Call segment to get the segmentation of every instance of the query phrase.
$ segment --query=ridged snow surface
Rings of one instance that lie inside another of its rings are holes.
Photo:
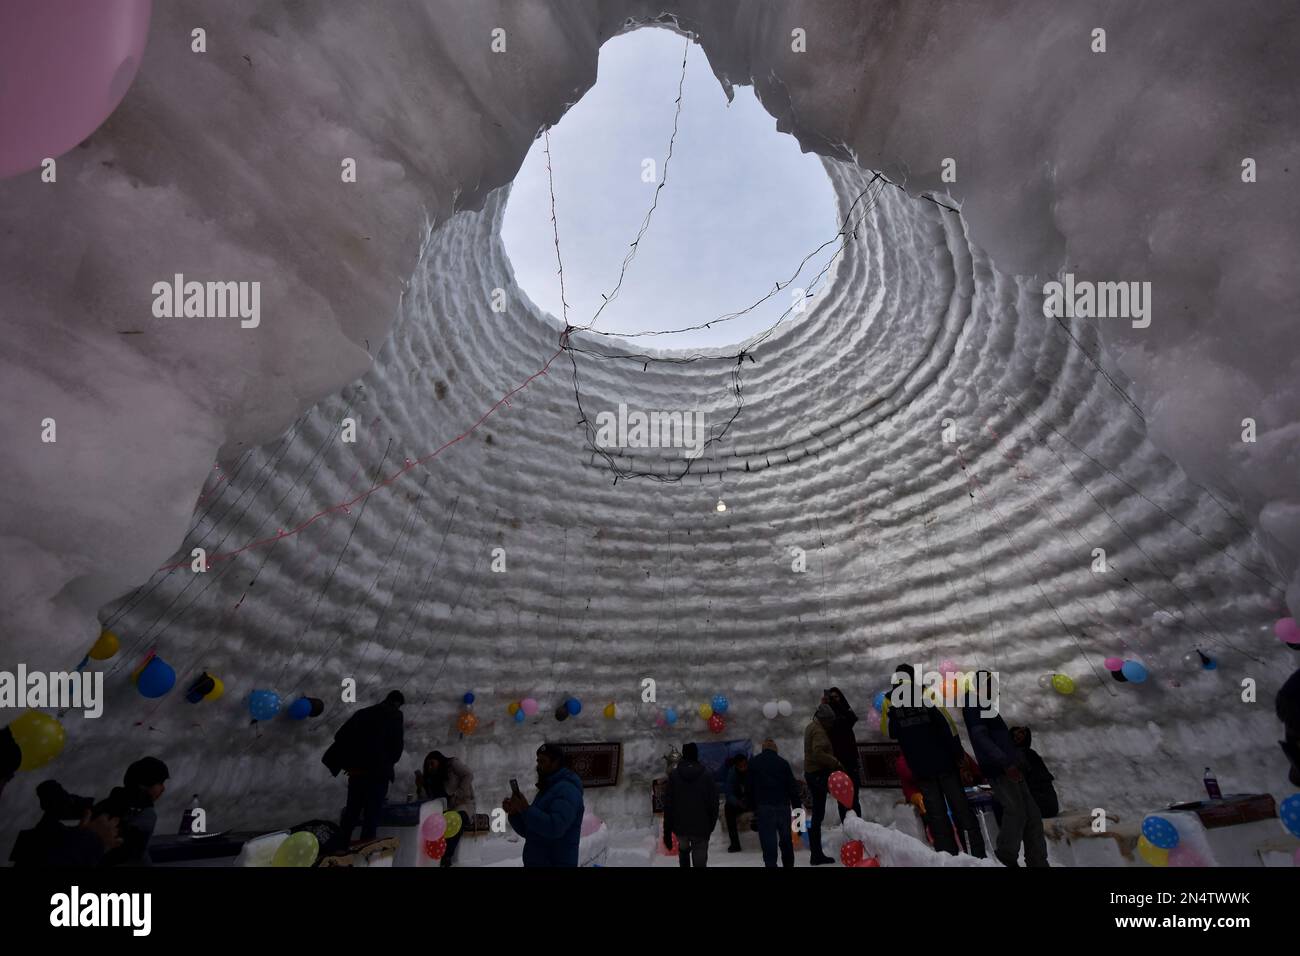
[[[595,812],[614,823],[645,824],[650,782],[670,744],[709,735],[692,708],[720,692],[731,700],[725,739],[774,735],[798,765],[803,725],[823,686],[839,684],[864,717],[897,661],[991,667],[1002,673],[1003,713],[1031,725],[1066,806],[1131,811],[1194,795],[1206,764],[1229,791],[1286,790],[1270,699],[1297,659],[1269,633],[1296,581],[1296,368],[1291,285],[1296,198],[1280,169],[1293,142],[1282,49],[1296,26],[1273,5],[1071,6],[1048,21],[1025,5],[986,10],[930,5],[669,3],[727,83],[755,79],[761,100],[825,162],[844,210],[878,167],[915,193],[942,188],[961,214],[886,187],[811,309],[756,347],[741,367],[742,413],[684,482],[617,481],[585,445],[560,328],[516,287],[498,233],[509,183],[535,132],[592,84],[598,44],[659,5],[393,4],[369,20],[315,7],[217,15],[185,3],[160,5],[139,81],[111,122],[67,159],[59,192],[21,179],[4,182],[0,267],[13,350],[0,385],[15,420],[6,458],[5,666],[72,667],[104,622],[123,637],[101,720],[65,716],[69,747],[49,772],[77,792],[100,792],[144,752],[169,762],[173,807],[198,790],[214,827],[265,827],[338,812],[342,789],[318,762],[341,719],[340,680],[357,679],[363,704],[398,686],[407,694],[407,751],[395,795],[428,748],[459,753],[475,768],[481,811],[497,804],[512,776],[526,782],[541,739],[624,741],[624,785],[589,794]],[[597,361],[578,355],[584,409],[699,409],[716,425],[734,412],[734,361]],[[268,282],[260,331],[148,319],[149,285],[179,272]],[[1043,318],[1042,281],[1059,270],[1094,279],[1152,280],[1156,313],[1147,336],[1123,323]],[[244,702],[254,687],[325,699],[321,719],[250,726]],[[149,647],[178,669],[180,688],[158,702],[139,697],[127,677]],[[205,61],[159,38],[202,20],[224,40]],[[226,681],[224,700],[190,706],[178,692],[204,668]],[[1153,674],[1145,685],[1115,683],[1101,664],[1110,655],[1141,659]],[[645,677],[682,721],[663,731],[639,695]],[[460,741],[454,724],[463,692],[477,693],[478,731]],[[671,472],[681,457],[648,449],[621,465]],[[184,562],[196,546],[216,557],[207,574],[151,569]],[[339,157],[360,156],[363,186],[338,189]],[[541,701],[539,717],[517,726],[504,707],[526,695]],[[491,60],[489,30],[509,27],[515,59]],[[35,447],[36,421],[58,413],[59,445]],[[1079,689],[1068,699],[1038,685],[1049,672],[1070,674]],[[1110,60],[1087,52],[1089,29],[1110,25]],[[3,796],[7,828],[31,795],[18,784]],[[550,712],[570,694],[584,701],[581,716],[558,724]],[[794,717],[767,722],[759,708],[777,697],[794,703]],[[787,51],[793,25],[819,44],[801,60]],[[1210,674],[1182,660],[1197,645],[1220,662]],[[1260,160],[1260,183],[1239,182],[1243,155]],[[958,184],[938,182],[944,156],[959,157]],[[1259,419],[1260,443],[1238,441],[1244,416]],[[449,446],[510,391],[528,382],[469,435]],[[1258,703],[1241,701],[1244,677],[1258,681]],[[357,420],[357,443],[341,442],[343,418]],[[1093,572],[1093,548],[1105,548],[1109,571]]]

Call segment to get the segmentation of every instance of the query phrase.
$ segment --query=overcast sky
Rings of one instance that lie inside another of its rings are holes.
[[[623,332],[683,327],[744,308],[790,276],[803,257],[835,234],[839,225],[831,186],[817,156],[801,153],[794,137],[776,132],[774,119],[761,108],[749,87],[737,87],[730,106],[700,47],[690,45],[678,136],[660,202],[616,300],[603,313],[595,328]],[[654,197],[672,127],[684,38],[663,29],[643,29],[608,41],[601,50],[597,83],[550,132],[556,208],[571,324],[586,324],[617,281],[620,265]],[[519,283],[538,306],[559,318],[561,313],[543,141],[538,138],[515,179],[502,234]],[[734,344],[771,325],[792,301],[787,289],[755,313],[700,332],[638,340],[642,344],[666,349]],[[806,285],[833,251],[833,246],[810,263],[794,286]],[[642,162],[653,158],[655,181],[642,182]]]

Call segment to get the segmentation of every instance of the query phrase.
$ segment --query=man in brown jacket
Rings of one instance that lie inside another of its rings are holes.
[[[825,815],[825,805],[829,790],[828,783],[831,773],[844,768],[834,754],[829,734],[835,715],[829,704],[820,704],[805,731],[804,746],[804,763],[805,779],[812,795],[812,815],[808,830],[812,866],[834,863],[834,859],[824,854],[821,847],[821,825]]]

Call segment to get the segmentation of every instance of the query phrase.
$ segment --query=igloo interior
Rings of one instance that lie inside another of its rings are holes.
[[[226,6],[181,1],[142,7],[149,38],[133,82],[104,124],[58,157],[56,182],[29,166],[0,179],[3,353],[5,669],[72,669],[107,627],[122,649],[91,668],[105,674],[103,716],[62,715],[67,745],[45,772],[78,793],[96,791],[147,752],[171,768],[162,818],[199,792],[214,826],[255,831],[338,814],[342,791],[319,757],[354,708],[403,690],[406,740],[396,791],[435,747],[471,764],[481,812],[528,776],[539,742],[621,741],[619,785],[587,791],[585,805],[615,831],[653,828],[648,793],[670,747],[714,737],[695,710],[719,693],[730,699],[723,739],[774,739],[800,772],[804,728],[825,687],[840,685],[859,710],[858,740],[887,741],[866,715],[900,660],[996,670],[1007,722],[1031,724],[1065,806],[1131,817],[1194,795],[1207,764],[1233,793],[1290,793],[1273,700],[1298,658],[1273,630],[1300,605],[1300,381],[1294,319],[1300,201],[1295,190],[1297,10],[1274,2],[1027,3],[663,0]],[[519,289],[500,235],[511,183],[532,144],[595,84],[602,43],[646,26],[698,43],[722,88],[751,87],[781,133],[820,156],[848,233],[822,296],[757,341],[686,355],[569,328]],[[595,450],[583,419],[619,407],[702,410],[717,439],[687,468],[679,449]],[[261,281],[261,323],[153,317],[151,287],[174,276]],[[1044,283],[1068,273],[1082,280],[1150,282],[1152,321],[1044,317]],[[319,718],[250,722],[247,698],[256,688],[326,701]],[[28,772],[0,796],[4,846],[33,816]],[[176,669],[176,690],[147,700],[130,677],[151,650]],[[898,791],[864,789],[863,818],[888,824]],[[192,705],[183,690],[205,671],[223,679],[225,697]],[[1141,661],[1147,681],[1115,681],[1105,660]],[[465,691],[476,694],[474,732],[457,732]],[[530,696],[542,710],[517,724],[506,706]],[[572,696],[585,706],[560,723],[551,711]],[[1041,686],[1052,673],[1072,678],[1071,695]],[[795,713],[769,720],[762,705],[781,698]],[[1212,672],[1185,661],[1198,647],[1218,663]],[[358,705],[338,700],[344,679],[356,680]],[[192,549],[205,548],[209,568],[191,571]]]

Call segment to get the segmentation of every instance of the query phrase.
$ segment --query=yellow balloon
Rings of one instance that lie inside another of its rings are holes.
[[[97,660],[105,660],[114,656],[120,648],[120,641],[114,633],[108,630],[103,630],[89,652],[90,657]]]
[[[1069,695],[1073,693],[1075,689],[1075,684],[1069,676],[1062,674],[1053,674],[1051,682],[1053,688],[1059,693],[1063,695]]]
[[[211,676],[215,687],[203,698],[212,701],[221,698],[224,693],[224,683],[219,677]]]
[[[319,851],[319,844],[317,839],[311,832],[301,831],[291,835],[279,845],[270,864],[274,867],[309,867],[314,864]]]
[[[612,702],[605,706],[603,713],[606,718],[613,719],[616,715],[616,705]]]
[[[513,716],[520,708],[519,703],[513,701],[508,704],[507,709],[509,715],[513,717]]]
[[[442,839],[449,840],[459,834],[462,827],[462,819],[459,812],[452,810],[444,811],[444,817],[446,821],[446,827]]]
[[[1144,835],[1139,837],[1137,848],[1139,854],[1148,864],[1158,867],[1164,867],[1168,865],[1169,850],[1153,846]]]
[[[701,704],[698,709],[700,717],[706,720],[712,716],[713,712],[712,708],[710,704]]]
[[[28,710],[10,723],[9,728],[21,752],[20,769],[30,771],[46,765],[60,754],[64,746],[65,738],[64,728],[57,719],[41,712]]]

